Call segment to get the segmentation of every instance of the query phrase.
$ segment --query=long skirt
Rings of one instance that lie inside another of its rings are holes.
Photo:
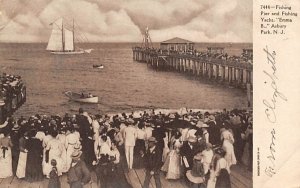
[[[67,151],[64,147],[63,150],[63,151],[61,155],[62,163],[63,167],[62,165],[62,171],[63,173],[68,172],[67,159]]]
[[[0,154],[0,166],[1,168],[0,173],[0,178],[5,178],[9,177],[13,175],[12,170],[12,160],[11,149],[9,148],[7,148],[7,151],[6,149],[4,154],[2,148]]]
[[[249,156],[250,158],[249,153],[249,145],[247,142],[245,145],[243,154],[242,159],[242,163],[248,167],[249,165]]]
[[[43,173],[48,179],[49,177],[49,175],[52,169],[51,162],[51,160],[49,158],[49,150],[48,153],[46,149],[44,149],[43,152],[43,156],[42,167]]]
[[[216,186],[216,175],[214,171],[212,170],[210,170],[210,176],[207,183],[207,188],[215,188]]]
[[[174,150],[171,150],[161,170],[167,173],[166,175],[166,179],[180,179],[182,177],[183,171],[183,167],[181,163],[181,158],[179,154]]]
[[[222,147],[226,152],[225,157],[224,157],[227,162],[229,168],[232,165],[236,164],[237,160],[236,162],[236,156],[235,156],[233,144],[229,141],[228,140],[224,140],[223,145],[223,147]]]
[[[66,164],[67,172],[69,170],[71,166],[72,160],[71,156],[74,151],[74,145],[68,145],[68,147],[66,151]]]
[[[20,152],[19,157],[18,164],[17,168],[16,175],[18,178],[25,178],[26,167],[27,157],[27,153],[23,152]]]
[[[170,151],[171,150],[167,147],[164,147],[163,149],[162,160],[164,163],[167,159],[168,155]]]
[[[231,188],[230,176],[227,170],[225,169],[221,169],[219,173],[219,176],[217,177],[216,184],[216,188]]]
[[[67,165],[65,165],[63,159],[61,155],[62,154],[60,150],[52,149],[50,149],[49,154],[49,162],[51,165],[51,161],[52,159],[56,160],[57,163],[56,168],[57,166],[58,176],[61,176],[63,171],[63,170],[67,170],[63,168]],[[52,165],[51,168],[52,170]]]

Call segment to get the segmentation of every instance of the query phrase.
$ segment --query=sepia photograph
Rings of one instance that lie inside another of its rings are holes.
[[[246,0],[220,0],[214,1],[198,0],[40,0],[0,0],[0,188],[11,188],[172,188],[253,188],[253,18],[253,2]]]

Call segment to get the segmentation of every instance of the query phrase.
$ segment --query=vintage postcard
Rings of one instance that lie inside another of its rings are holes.
[[[299,58],[298,47],[300,22],[299,21],[299,14],[300,6],[299,1],[275,1],[254,1],[253,11],[254,19],[253,25],[254,53],[254,91],[254,132],[253,161],[253,169],[254,187],[300,187],[300,180],[297,178],[300,174],[298,167],[300,156],[298,149],[298,145],[299,139],[295,132],[299,131],[299,121],[296,114],[299,112],[299,70],[297,64]]]
[[[49,188],[149,188],[190,188],[249,188],[300,187],[299,173],[300,155],[298,146],[300,90],[299,61],[300,1],[268,0],[264,1],[252,0],[113,0],[0,0],[0,187]]]

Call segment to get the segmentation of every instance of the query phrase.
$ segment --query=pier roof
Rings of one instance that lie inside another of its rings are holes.
[[[189,44],[187,43],[193,44],[194,42],[184,39],[176,37],[162,42],[160,43],[162,44]]]

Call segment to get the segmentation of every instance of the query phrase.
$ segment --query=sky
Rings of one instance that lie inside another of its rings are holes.
[[[62,16],[66,23],[72,23],[71,20],[75,20],[75,28],[88,39],[89,42],[142,42],[142,34],[147,26],[152,42],[160,42],[174,37],[178,37],[197,42],[252,42],[252,0],[0,0],[0,42],[47,42],[51,33],[52,26],[50,24]]]

